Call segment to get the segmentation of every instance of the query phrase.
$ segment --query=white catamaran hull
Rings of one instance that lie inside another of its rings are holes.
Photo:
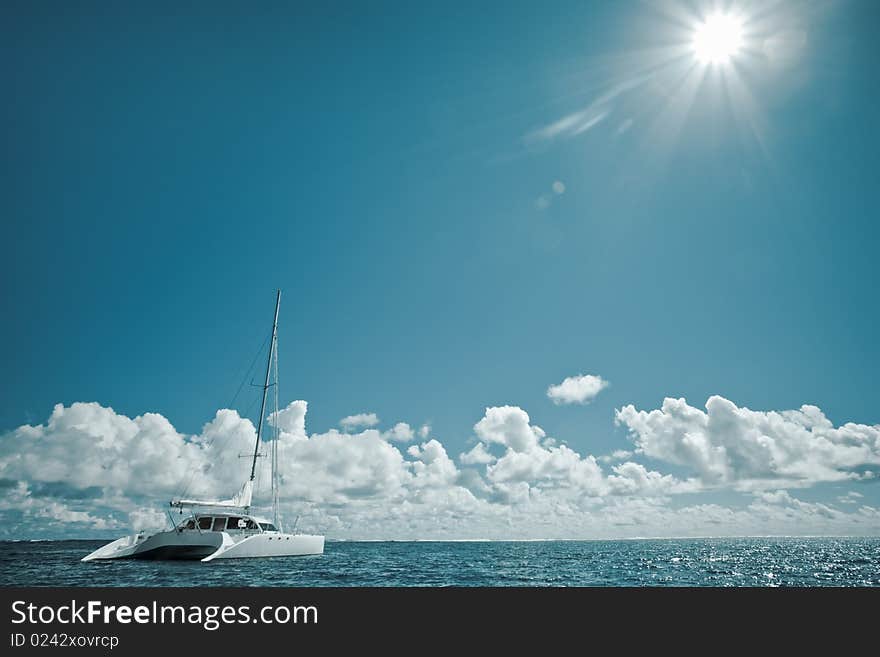
[[[275,438],[271,441],[272,461],[273,522],[250,515],[257,460],[262,442],[267,397],[274,358],[275,381],[272,385],[277,386],[277,330],[281,291],[277,290],[272,335],[266,367],[265,383],[262,387],[262,400],[249,476],[237,494],[230,499],[222,500],[179,499],[170,501],[170,506],[179,509],[182,516],[184,508],[193,510],[192,515],[172,529],[148,535],[142,532],[124,537],[105,545],[84,557],[81,561],[126,559],[184,559],[210,561],[217,559],[319,555],[323,553],[324,536],[288,533],[279,530],[278,517],[278,427],[275,425]],[[276,387],[275,409],[274,416],[278,414]]]
[[[259,534],[250,536],[238,542],[224,540],[224,544],[212,554],[202,559],[202,561],[210,561],[215,559],[232,558],[267,557],[318,555],[323,554],[324,542],[324,537],[319,535],[289,534],[277,533],[279,534]]]
[[[102,547],[83,558],[82,561],[121,559],[175,559],[208,561],[225,558],[271,557],[317,555],[323,554],[324,536],[268,532],[233,538],[228,532],[183,532],[172,530],[146,536],[138,534],[121,538]]]

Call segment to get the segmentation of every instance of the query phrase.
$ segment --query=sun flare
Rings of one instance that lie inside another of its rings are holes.
[[[725,64],[740,51],[743,42],[742,21],[734,15],[718,13],[710,16],[696,28],[693,41],[693,48],[695,56],[702,64]]]

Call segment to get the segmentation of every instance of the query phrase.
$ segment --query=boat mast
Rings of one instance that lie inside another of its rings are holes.
[[[278,355],[277,338],[275,342],[274,361],[274,414],[275,420],[273,428],[272,462],[271,467],[273,510],[273,523],[277,530],[281,530],[278,514],[279,474],[278,473],[278,456],[280,429],[278,419],[279,415]]]
[[[273,356],[276,348],[278,318],[280,303],[281,290],[279,288],[277,292],[272,334],[269,353],[266,370],[258,428],[254,451],[250,476],[250,481],[253,482],[255,478],[255,472],[257,459],[259,455],[264,417],[271,370],[273,360]]]

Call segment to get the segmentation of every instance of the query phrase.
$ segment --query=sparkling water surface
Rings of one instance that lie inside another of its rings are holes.
[[[880,538],[737,538],[733,539],[679,539],[596,541],[485,542],[328,542],[322,556],[257,559],[219,560],[209,563],[173,561],[139,561],[79,562],[81,558],[107,541],[0,542],[0,586],[345,586],[750,586],[880,586]]]

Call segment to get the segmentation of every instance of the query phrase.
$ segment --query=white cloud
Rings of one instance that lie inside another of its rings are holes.
[[[604,482],[601,468],[592,456],[583,457],[563,444],[562,446],[546,448],[535,446],[527,451],[520,452],[510,449],[494,463],[486,466],[487,478],[490,482],[497,484],[523,483],[531,487],[545,487],[575,489],[579,492],[587,495],[600,496],[604,493]]]
[[[406,442],[411,441],[414,437],[415,433],[408,423],[399,422],[390,431],[383,432],[382,437],[387,440],[395,442]]]
[[[787,490],[777,490],[773,491],[756,491],[754,494],[755,498],[767,504],[790,504],[793,499]]]
[[[547,434],[539,427],[531,425],[529,416],[523,409],[513,406],[487,408],[484,417],[473,427],[478,438],[487,444],[492,443],[500,444],[510,448],[513,452],[525,452],[530,451],[536,447],[539,440]]]
[[[273,425],[277,425],[281,431],[304,438],[306,437],[305,424],[305,418],[308,407],[307,401],[298,400],[290,403],[286,408],[279,410],[276,417],[275,413],[270,414],[269,420]]]
[[[55,520],[65,524],[86,524],[90,529],[97,530],[104,530],[116,526],[116,523],[103,518],[97,517],[86,511],[80,511],[72,509],[67,505],[63,503],[55,501],[49,501],[44,503],[36,513],[37,518]]]
[[[376,426],[379,422],[378,416],[374,413],[360,413],[342,418],[339,423],[342,428],[346,431],[350,431],[362,427],[371,427]]]
[[[358,434],[348,434],[332,430],[323,434],[313,434],[306,440],[290,440],[286,434],[282,434],[278,457],[282,465],[282,494],[289,499],[301,499],[309,502],[341,504],[350,499],[381,496],[386,497],[401,493],[411,475],[399,450],[386,441],[378,431],[370,429]]]
[[[699,487],[696,481],[681,482],[674,477],[647,470],[641,464],[627,463],[614,467],[612,476],[606,476],[596,458],[590,455],[583,457],[566,445],[557,445],[541,428],[531,424],[529,416],[523,409],[513,406],[487,408],[484,416],[474,427],[475,434],[481,442],[459,458],[464,465],[485,464],[485,482],[492,494],[508,503],[523,503],[537,496],[552,495],[558,502],[563,500],[577,506],[588,500],[616,495],[662,495],[695,491]],[[487,449],[492,444],[506,446],[506,452],[496,459]]]
[[[738,496],[729,506],[699,503],[707,483],[698,467],[692,479],[655,471],[631,459],[660,454],[658,434],[668,429],[660,416],[645,417],[622,408],[618,415],[637,435],[635,455],[619,450],[601,460],[554,441],[518,406],[489,407],[473,428],[476,445],[453,461],[441,441],[400,422],[387,432],[370,427],[354,434],[338,431],[308,434],[306,401],[294,401],[271,419],[279,427],[282,515],[289,523],[299,515],[298,529],[323,532],[332,538],[579,538],[790,533],[877,534],[880,512],[853,492],[838,500],[848,512],[829,504],[802,502],[785,490],[792,473],[784,470],[771,487]],[[251,422],[224,408],[195,435],[180,434],[165,418],[151,413],[131,419],[98,404],[57,405],[46,425],[23,426],[0,436],[0,538],[94,536],[163,526],[162,510],[188,479],[190,496],[230,496],[246,476],[248,463],[237,456],[252,450],[256,435]],[[849,424],[834,429],[815,408],[765,418],[764,435],[792,450],[778,435],[792,423],[819,458],[826,458],[826,473],[853,459],[816,441],[860,450],[874,439],[873,428]],[[708,443],[718,442],[711,408],[703,426],[690,419],[695,409],[679,408],[679,442],[702,426]],[[259,460],[256,505],[267,503],[268,459]],[[403,447],[390,435],[414,439],[417,432],[420,442]],[[672,448],[680,466],[691,463]],[[746,462],[727,448],[726,458]],[[744,472],[728,464],[719,471]],[[599,460],[612,464],[605,472]]]
[[[441,443],[434,438],[419,446],[411,445],[406,452],[416,460],[411,465],[414,477],[413,485],[417,487],[431,486],[436,487],[448,487],[454,483],[458,475],[458,470]]]
[[[495,456],[488,452],[484,443],[479,442],[469,451],[459,455],[459,461],[465,465],[479,465],[491,463],[497,460]]]
[[[100,531],[120,527],[113,519],[93,515],[89,509],[82,508],[88,503],[83,501],[69,504],[50,496],[35,496],[27,482],[19,481],[8,487],[0,498],[0,518],[14,517],[24,527],[35,525],[45,530],[61,529],[67,532],[86,531]],[[7,522],[0,524],[0,537],[16,538],[15,529]]]
[[[655,496],[698,491],[700,487],[699,483],[693,480],[681,481],[671,475],[664,475],[655,471],[649,471],[641,464],[633,462],[628,462],[612,467],[614,474],[608,477],[608,483],[611,489],[615,494],[650,496]]]
[[[741,488],[756,488],[804,486],[819,482],[872,477],[874,472],[865,468],[880,466],[880,426],[848,423],[835,428],[818,407],[807,405],[792,411],[755,411],[739,407],[719,395],[708,398],[705,412],[687,404],[685,399],[666,398],[661,408],[649,411],[638,411],[631,404],[616,411],[616,422],[628,427],[639,454],[693,469],[707,485],[735,485]]]
[[[156,509],[145,508],[143,509],[135,509],[128,514],[128,523],[130,527],[136,531],[141,531],[160,530],[169,527],[168,519],[165,513],[163,513]]]
[[[627,460],[633,456],[633,452],[629,450],[614,450],[611,454],[598,457],[597,460],[602,463],[609,463]]]
[[[609,383],[600,376],[587,374],[567,377],[559,384],[548,386],[547,395],[556,405],[567,404],[586,404],[593,400],[602,390],[608,387]]]
[[[862,494],[855,491],[851,491],[837,498],[838,502],[845,504],[857,504],[864,497]]]
[[[126,491],[130,494],[172,494],[185,479],[191,478],[196,487],[208,493],[214,492],[206,474],[212,462],[205,457],[212,452],[211,440],[219,435],[235,449],[252,449],[254,433],[252,424],[233,411],[219,411],[214,420],[206,425],[202,435],[190,441],[184,439],[163,416],[151,412],[131,419],[96,403],[75,403],[68,407],[56,405],[46,425],[19,427],[0,441],[0,478],[33,482],[63,482],[77,489],[97,487]]]

